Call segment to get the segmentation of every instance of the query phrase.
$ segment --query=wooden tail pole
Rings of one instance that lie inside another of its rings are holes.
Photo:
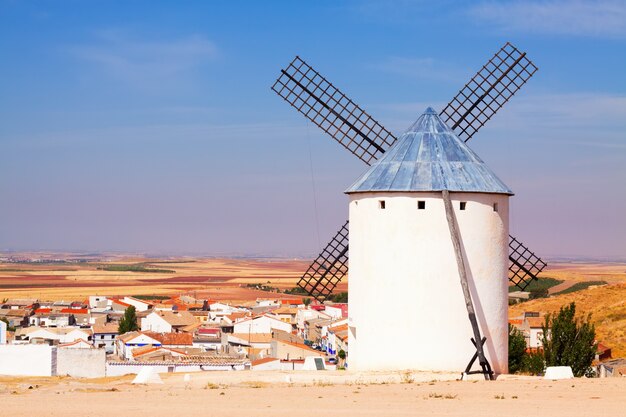
[[[469,287],[466,270],[461,247],[461,243],[459,229],[448,190],[443,190],[442,193],[446,212],[446,216],[455,253],[461,284],[469,319],[473,330],[474,337],[472,341],[477,350],[475,357],[470,362],[466,370],[465,374],[476,373],[482,373],[487,381],[495,379],[491,367],[484,354],[483,345],[485,340],[481,336],[479,327],[477,321]],[[474,372],[470,372],[471,366],[476,359],[476,355],[483,371]],[[477,343],[474,341],[481,341]]]

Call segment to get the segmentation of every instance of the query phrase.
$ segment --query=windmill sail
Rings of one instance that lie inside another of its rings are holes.
[[[281,70],[281,74],[272,87],[275,92],[310,120],[326,132],[348,150],[368,165],[377,160],[397,139],[385,128],[300,58],[296,56],[286,69]]]
[[[510,235],[510,240],[509,244],[510,252],[509,259],[511,263],[509,267],[509,280],[521,290],[525,290],[532,281],[538,279],[537,275],[548,265],[542,259],[538,257],[524,245],[514,237]]]
[[[272,90],[327,133],[352,153],[368,165],[380,158],[396,141],[397,138],[297,55],[294,60],[285,68],[272,86]],[[467,141],[537,72],[537,67],[527,58],[526,54],[507,42],[470,80],[439,114],[461,139]],[[348,271],[348,223],[346,223],[312,263],[297,284],[318,301],[325,300]],[[547,264],[511,235],[510,240],[510,282],[524,290]]]
[[[343,277],[347,274],[348,268],[348,221],[340,228],[340,229],[309,267],[299,281],[297,285],[304,290],[308,294],[320,302],[325,301]]]
[[[440,113],[441,117],[455,132],[460,138],[467,142],[528,80],[537,71],[537,67],[526,57],[526,53],[520,51],[511,44],[507,42],[474,76],[459,92]]]

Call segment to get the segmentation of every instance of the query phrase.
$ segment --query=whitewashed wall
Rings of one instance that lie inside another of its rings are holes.
[[[352,194],[349,209],[350,223],[349,290],[350,298],[349,321],[349,365],[351,370],[384,370],[407,369],[447,371],[463,371],[475,351],[470,341],[472,331],[468,318],[441,193],[370,193]],[[508,196],[499,194],[450,193],[459,226],[468,270],[470,287],[481,331],[487,337],[486,354],[496,373],[506,373],[508,369],[508,308],[507,289],[508,249]],[[426,202],[426,210],[417,210],[418,199]],[[468,202],[465,211],[459,209],[460,201]],[[385,209],[380,209],[379,200],[385,200]],[[493,208],[494,203],[499,204],[497,213]]]
[[[0,345],[0,375],[27,376],[52,376],[56,375],[56,360],[57,348],[47,345],[33,345],[26,344],[22,345]]]
[[[57,375],[63,376],[66,375],[73,377],[92,378],[105,377],[105,368],[106,354],[104,349],[81,349],[59,348],[57,351]]]

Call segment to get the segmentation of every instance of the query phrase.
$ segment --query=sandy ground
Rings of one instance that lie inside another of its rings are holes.
[[[191,382],[185,382],[182,374],[163,375],[163,385],[131,385],[129,377],[112,379],[80,380],[66,378],[0,379],[0,400],[2,415],[17,417],[38,415],[55,416],[159,416],[275,416],[299,415],[374,416],[536,416],[626,416],[626,378],[547,381],[534,377],[520,377],[504,376],[493,382],[480,380],[464,381],[447,380],[453,376],[440,374],[351,374],[345,371],[307,372],[269,372],[246,371],[191,374]]]

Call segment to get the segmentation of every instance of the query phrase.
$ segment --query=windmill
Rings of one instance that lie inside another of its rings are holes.
[[[275,92],[322,129],[367,165],[380,164],[383,158],[387,158],[386,152],[396,144],[397,138],[300,58],[296,57],[282,72],[272,88]],[[474,76],[439,113],[429,109],[418,121],[426,117],[431,125],[441,122],[438,133],[455,136],[456,147],[470,159],[476,156],[462,143],[467,142],[530,78],[538,69],[527,57],[510,43],[506,43]],[[348,222],[346,222],[313,262],[299,281],[298,286],[319,301],[324,301],[348,271]],[[468,374],[474,361],[478,359],[485,377],[492,378],[493,372],[483,349],[484,339],[481,335],[468,282],[466,266],[462,252],[460,232],[448,190],[443,186],[441,195],[451,238],[453,243],[466,306],[473,332],[472,339],[476,352],[466,369]],[[509,249],[508,260],[509,280],[521,289],[525,289],[546,264],[517,239],[507,235]],[[380,199],[378,209],[385,209],[385,201]],[[506,229],[508,234],[508,210]],[[360,191],[351,189],[347,193]],[[486,190],[493,193],[501,191]],[[420,133],[409,131],[405,133]]]

